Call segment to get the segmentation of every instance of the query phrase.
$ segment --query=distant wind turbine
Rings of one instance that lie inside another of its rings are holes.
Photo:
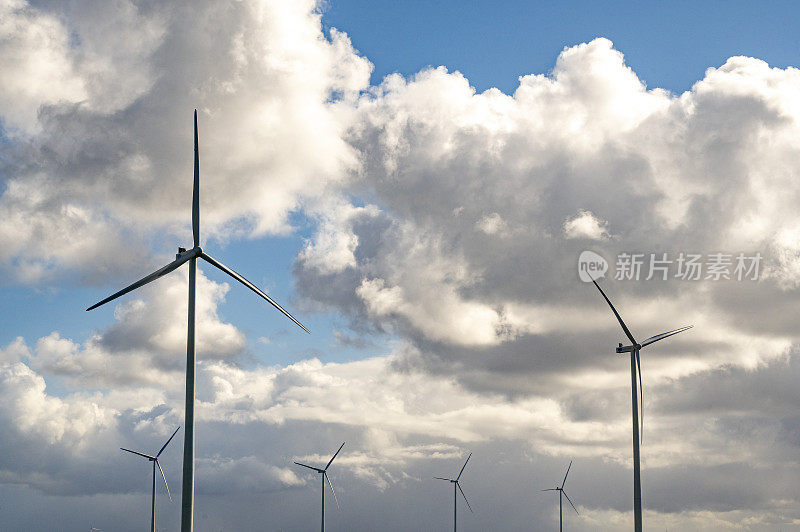
[[[566,497],[568,501],[573,508],[576,512],[576,514],[580,514],[564,490],[564,486],[569,472],[572,464],[571,460],[569,465],[564,478],[560,487],[541,490],[544,491],[555,491],[559,492],[559,519],[560,525],[559,530],[563,532],[563,517],[562,496]]]
[[[447,481],[453,484],[454,488],[454,519],[453,523],[455,532],[457,528],[457,497],[458,491],[460,491],[471,513],[472,511],[471,507],[460,485],[460,478],[470,458],[472,453],[470,453],[461,470],[455,479],[439,477],[433,477],[436,479]]]
[[[632,344],[624,347],[621,342],[616,349],[617,353],[630,352],[631,368],[632,403],[633,449],[634,483],[634,518],[635,532],[642,532],[642,505],[640,471],[640,438],[643,428],[643,390],[641,376],[640,352],[641,348],[671,336],[687,330],[693,327],[692,325],[687,326],[650,337],[641,343],[637,342],[617,311],[596,281],[591,280],[600,292],[614,314],[625,334]],[[640,408],[642,424],[640,427],[639,418]],[[638,395],[637,392],[637,370],[638,372]]]
[[[155,532],[155,512],[156,490],[156,469],[157,467],[163,479],[170,501],[172,501],[170,492],[165,475],[159,461],[159,457],[177,433],[180,427],[178,427],[154,457],[150,455],[124,448],[120,448],[121,450],[141,456],[146,458],[153,463],[152,491],[151,512],[151,532]]]
[[[309,334],[311,332],[276,302],[246,279],[231,269],[209,256],[200,246],[199,217],[199,163],[197,113],[195,109],[194,114],[194,173],[192,207],[193,248],[189,250],[179,247],[174,261],[136,282],[86,309],[88,311],[98,307],[170,273],[185,263],[189,263],[188,317],[185,409],[185,433],[184,442],[181,532],[192,532],[193,526],[194,482],[194,412],[195,390],[195,303],[196,261],[200,258],[226,273],[264,299]]]
[[[332,483],[327,475],[327,471],[330,466],[345,444],[344,441],[339,448],[327,464],[324,469],[321,469],[295,461],[294,464],[311,469],[321,474],[321,485],[322,489],[321,494],[321,501],[322,505],[321,514],[321,531],[324,532],[325,526],[325,490],[324,488],[326,480],[329,485],[338,509],[339,505]]]

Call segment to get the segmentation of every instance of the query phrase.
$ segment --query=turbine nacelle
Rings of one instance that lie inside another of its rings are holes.
[[[179,260],[183,258],[188,259],[199,257],[202,253],[202,249],[200,246],[196,246],[188,250],[182,247],[178,247],[178,252],[176,255],[176,260]]]

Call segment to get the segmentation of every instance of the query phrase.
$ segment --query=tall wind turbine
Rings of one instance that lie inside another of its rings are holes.
[[[687,326],[653,336],[640,343],[637,342],[617,311],[596,281],[591,280],[600,292],[614,314],[625,334],[632,344],[624,347],[621,342],[616,349],[617,353],[630,352],[631,370],[632,405],[633,449],[634,483],[634,518],[635,532],[642,532],[642,507],[640,469],[640,437],[643,425],[643,391],[641,377],[640,350],[644,347],[658,341],[687,330],[693,327],[692,325]],[[641,408],[641,427],[639,421],[639,414]],[[638,372],[638,394],[637,391],[637,370]],[[638,402],[641,396],[642,402]]]
[[[332,483],[327,474],[327,470],[330,466],[345,444],[344,441],[339,448],[327,464],[324,469],[321,469],[295,461],[294,464],[311,469],[321,474],[321,502],[322,506],[321,513],[321,531],[324,532],[325,524],[325,482],[327,481],[329,485],[338,509],[339,505]]]
[[[153,463],[152,491],[151,512],[151,532],[155,532],[155,513],[156,491],[156,469],[157,467],[162,477],[169,497],[171,502],[171,494],[162,468],[159,461],[159,457],[170,442],[177,433],[180,427],[178,427],[154,457],[150,455],[124,448],[120,448],[121,450],[141,456],[146,458]]]
[[[188,315],[185,409],[185,431],[184,444],[181,532],[192,532],[193,526],[194,482],[194,413],[195,391],[195,302],[196,262],[199,257],[227,274],[250,289],[268,302],[310,335],[310,331],[276,302],[241,275],[209,256],[200,246],[199,215],[199,161],[197,119],[197,110],[194,114],[194,172],[192,206],[192,218],[193,248],[189,250],[179,247],[175,260],[158,270],[86,309],[88,311],[98,307],[170,273],[185,263],[189,263]]]
[[[564,486],[569,472],[572,464],[571,460],[569,465],[564,478],[560,487],[541,490],[544,491],[555,491],[559,492],[559,519],[560,525],[559,530],[563,532],[563,515],[562,496],[566,497],[568,501],[578,515],[579,513],[578,511],[564,490]]]
[[[470,453],[461,470],[455,479],[439,477],[433,477],[436,479],[447,481],[453,484],[454,494],[454,519],[453,523],[455,532],[457,528],[457,497],[458,491],[460,491],[471,513],[472,511],[471,507],[460,485],[460,478],[470,458],[472,453]]]

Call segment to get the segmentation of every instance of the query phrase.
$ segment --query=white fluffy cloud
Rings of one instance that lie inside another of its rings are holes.
[[[217,235],[252,236],[289,231],[288,215],[306,199],[316,197],[356,165],[356,155],[343,139],[349,103],[368,82],[372,65],[355,51],[346,35],[333,29],[324,37],[315,2],[241,2],[225,6],[214,2],[140,5],[122,1],[72,3],[61,11],[17,1],[3,3],[0,51],[7,69],[0,101],[0,117],[10,140],[0,144],[0,167],[6,182],[0,201],[1,264],[20,281],[35,282],[76,272],[90,282],[123,272],[127,262],[153,234],[185,238],[191,193],[191,108],[199,107],[203,238]]]
[[[584,210],[580,210],[576,216],[568,219],[564,222],[564,233],[567,238],[582,238],[592,240],[603,240],[609,238],[607,227],[607,222],[597,219],[591,212]]]

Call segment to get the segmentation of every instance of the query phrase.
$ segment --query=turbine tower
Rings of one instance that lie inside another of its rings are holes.
[[[153,463],[152,491],[151,512],[151,532],[155,532],[155,512],[156,490],[156,469],[157,467],[163,479],[170,501],[172,501],[170,492],[165,475],[159,461],[159,457],[170,442],[177,433],[180,427],[178,427],[154,457],[150,455],[124,448],[120,448],[121,450],[141,456],[147,459]],[[92,530],[98,530],[93,528]]]
[[[653,336],[640,343],[637,342],[617,311],[597,282],[591,279],[611,309],[628,339],[632,344],[624,347],[621,342],[616,349],[617,353],[630,353],[631,369],[632,403],[633,453],[634,481],[634,532],[642,532],[642,506],[640,468],[640,438],[643,428],[643,391],[641,375],[640,350],[644,347],[658,341],[687,330],[693,327],[692,325],[687,326]],[[639,414],[641,410],[641,427],[639,421]],[[637,391],[637,370],[638,372],[638,394]]]
[[[188,316],[185,409],[184,456],[183,458],[181,532],[193,532],[194,479],[194,413],[195,391],[195,302],[196,264],[198,257],[232,277],[264,299],[309,334],[309,330],[276,302],[241,275],[209,256],[200,246],[199,215],[199,161],[197,119],[197,110],[194,114],[194,172],[192,206],[192,218],[193,248],[187,250],[179,246],[175,260],[158,270],[86,309],[88,311],[98,307],[170,273],[185,263],[189,263]]]
[[[472,453],[470,453],[461,470],[455,479],[439,477],[433,477],[436,479],[447,481],[453,484],[454,494],[454,521],[453,519],[454,532],[457,530],[457,497],[458,491],[460,491],[471,513],[472,511],[471,507],[460,485],[460,478],[470,458]]]
[[[576,514],[580,514],[564,490],[564,486],[569,472],[572,464],[571,460],[569,465],[564,478],[560,487],[541,490],[544,491],[559,491],[559,524],[560,522],[559,530],[563,532],[563,515],[562,496],[566,497],[568,501],[573,508],[576,512]]]
[[[321,512],[321,531],[324,532],[325,526],[325,503],[324,505],[325,497],[325,482],[328,482],[338,509],[339,505],[332,483],[327,475],[327,471],[330,466],[345,444],[344,441],[339,448],[327,464],[324,469],[321,469],[295,461],[294,464],[311,469],[321,474],[321,503],[322,507]]]

